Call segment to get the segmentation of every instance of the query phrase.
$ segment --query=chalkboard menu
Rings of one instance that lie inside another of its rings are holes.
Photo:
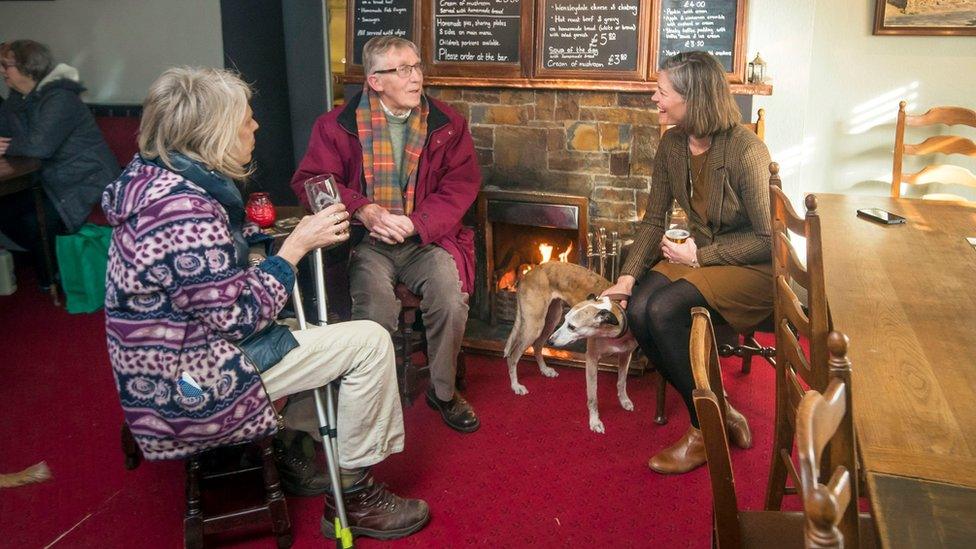
[[[434,38],[433,60],[440,63],[519,63],[522,0],[439,0],[436,4],[433,18]]]
[[[414,0],[355,0],[352,25],[353,37],[353,64],[362,65],[362,48],[370,38],[383,35],[393,35],[409,39],[413,36],[412,23],[414,19]]]
[[[546,70],[631,72],[638,69],[638,42],[639,0],[625,0],[620,2],[569,0],[545,0],[545,10],[542,23],[543,48],[541,54],[541,68]]]
[[[737,22],[737,0],[661,0],[659,43],[657,62],[657,69],[669,57],[679,53],[697,50],[709,52],[721,62],[727,72],[733,72],[735,68],[735,53]]]
[[[346,56],[349,62],[342,80],[355,85],[363,82],[362,47],[373,36],[394,35],[410,39],[419,46],[425,67],[424,80],[430,86],[497,87],[531,89],[567,89],[654,92],[660,65],[667,58],[680,52],[703,50],[712,53],[725,68],[733,93],[770,94],[771,86],[745,82],[747,0],[347,0]]]

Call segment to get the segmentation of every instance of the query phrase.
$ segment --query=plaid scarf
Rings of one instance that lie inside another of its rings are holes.
[[[364,90],[356,112],[358,134],[363,152],[363,167],[367,197],[375,203],[396,214],[409,215],[413,212],[418,163],[427,132],[427,122],[429,107],[427,100],[422,96],[420,105],[412,111],[407,124],[407,132],[404,142],[404,169],[407,175],[407,185],[405,190],[401,190],[400,179],[396,170],[388,121],[378,96],[368,85],[364,85]]]

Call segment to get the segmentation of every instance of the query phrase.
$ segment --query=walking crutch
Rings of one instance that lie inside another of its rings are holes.
[[[336,545],[343,549],[353,548],[353,538],[348,523],[342,491],[338,460],[338,447],[336,423],[336,401],[334,388],[331,383],[325,387],[326,396],[324,404],[321,392],[323,388],[317,388],[313,390],[322,443],[326,456],[326,461],[336,509],[336,516],[334,521]],[[320,326],[327,324],[326,296],[322,266],[322,249],[314,249],[312,260]],[[300,329],[305,330],[308,326],[305,316],[298,281],[296,280],[294,290],[295,309]]]

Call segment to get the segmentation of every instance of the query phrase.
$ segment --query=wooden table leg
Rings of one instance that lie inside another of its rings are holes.
[[[46,214],[43,201],[44,199],[43,190],[40,184],[35,184],[33,188],[36,211],[44,257],[45,267],[50,285],[49,290],[53,302],[56,306],[60,306],[59,293],[55,276],[52,248],[50,242],[50,235],[48,235],[46,221]]]

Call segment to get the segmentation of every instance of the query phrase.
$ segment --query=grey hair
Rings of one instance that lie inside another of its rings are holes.
[[[151,85],[144,103],[138,138],[140,153],[147,158],[159,158],[168,166],[173,166],[168,153],[175,151],[200,162],[211,169],[237,180],[247,177],[254,170],[233,158],[232,152],[238,141],[238,132],[244,120],[252,93],[250,86],[242,80],[238,74],[228,70],[212,68],[176,67],[167,70]]]
[[[376,65],[382,56],[392,49],[409,48],[416,54],[418,58],[421,56],[418,46],[410,40],[391,35],[373,37],[365,43],[362,54],[363,58],[364,75],[369,76],[376,69]]]
[[[692,51],[675,55],[665,60],[661,68],[661,72],[666,72],[674,90],[686,101],[687,109],[684,119],[679,125],[686,134],[699,137],[715,134],[735,126],[741,119],[741,114],[731,94],[724,69],[720,63],[711,55],[702,51]]]
[[[5,55],[9,52],[13,57],[20,72],[35,81],[35,83],[39,82],[53,70],[54,64],[53,57],[48,46],[32,40],[23,39],[14,41],[4,45],[3,54]]]

